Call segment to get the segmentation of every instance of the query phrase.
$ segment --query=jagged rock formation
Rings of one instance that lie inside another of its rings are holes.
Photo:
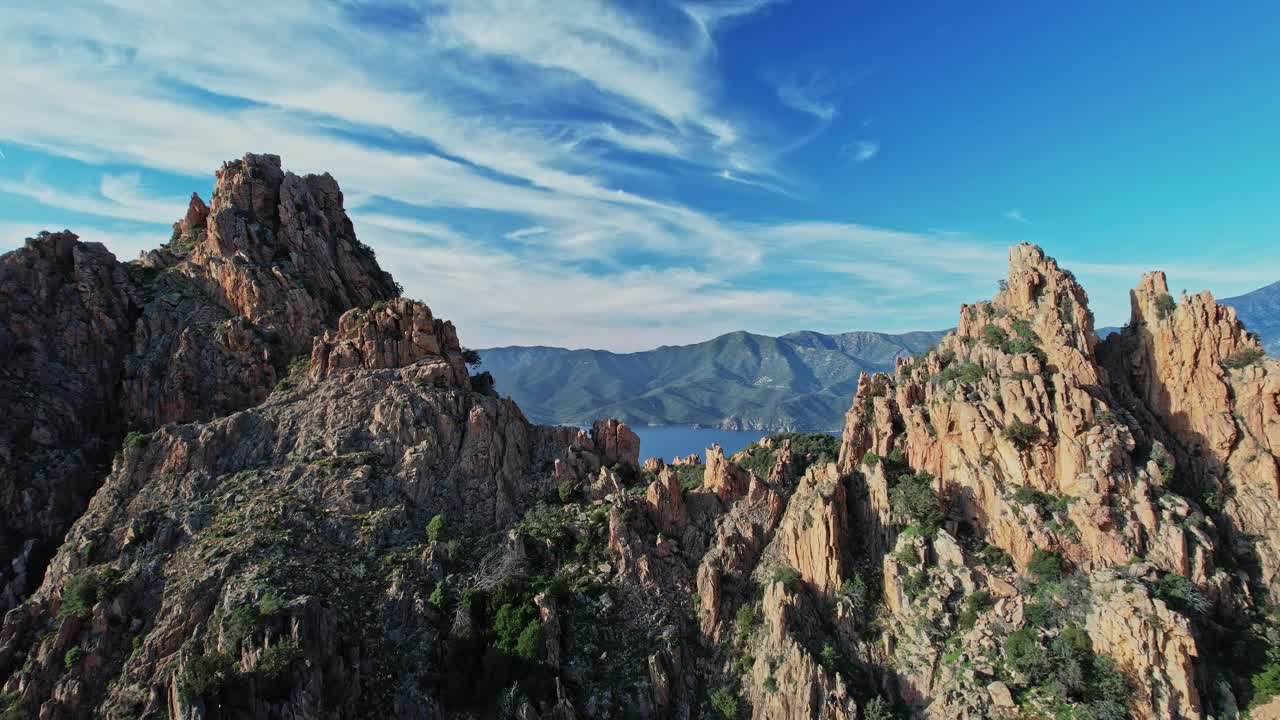
[[[843,436],[789,434],[767,438],[728,458],[718,446],[671,463],[639,460],[639,439],[624,423],[600,419],[589,429],[536,426],[469,368],[454,327],[399,292],[352,233],[332,178],[284,174],[275,156],[249,156],[223,167],[208,207],[195,195],[170,244],[128,265],[68,234],[44,236],[3,258],[0,294],[8,377],[0,482],[9,610],[0,626],[0,710],[6,718],[354,718],[358,717],[697,718],[1221,718],[1263,701],[1280,669],[1280,630],[1266,615],[1280,562],[1277,531],[1280,368],[1207,293],[1173,301],[1157,273],[1138,285],[1129,328],[1099,343],[1081,286],[1035,246],[1012,248],[1007,284],[992,301],[963,306],[956,331],[891,373],[860,377]]]
[[[69,231],[28,240],[24,248],[0,257],[0,398],[5,411],[0,414],[0,612],[13,606],[39,582],[43,564],[97,486],[104,462],[116,448],[122,427],[119,416],[125,357],[132,349],[132,322],[142,302],[126,271],[102,245],[82,243]]]
[[[186,216],[174,226],[173,241],[136,262],[121,264],[99,244],[82,243],[70,232],[40,236],[4,258],[0,276],[0,350],[10,411],[0,421],[0,517],[0,610],[10,608],[37,584],[45,561],[89,500],[125,430],[146,431],[164,424],[217,416],[261,402],[284,374],[291,359],[310,349],[312,338],[350,308],[396,297],[399,291],[390,277],[379,269],[371,251],[356,240],[336,183],[329,175],[301,177],[282,171],[278,156],[250,154],[219,169],[210,207],[194,193]]]
[[[456,369],[457,340],[411,354],[388,351],[416,338],[414,326],[437,336],[442,327],[422,304],[396,300],[371,321],[360,308],[344,314],[336,334],[317,338],[308,379],[257,406],[208,423],[166,426],[127,448],[56,556],[39,591],[0,629],[0,672],[13,674],[6,689],[48,718],[163,714],[179,718],[213,711],[201,674],[210,662],[233,666],[245,684],[217,710],[225,717],[428,715],[439,701],[419,688],[424,679],[446,672],[435,652],[440,614],[428,604],[432,578],[443,579],[443,562],[458,550],[422,546],[429,519],[440,513],[465,536],[480,537],[510,527],[550,486],[554,461],[595,452],[595,445],[574,445],[583,435],[529,425],[513,403],[471,391],[465,376],[443,385],[440,366]],[[366,353],[364,364],[334,363],[347,337],[357,337],[382,353]],[[251,635],[230,640],[228,619],[258,607]],[[291,691],[272,689],[261,666],[269,661],[276,673],[291,673]],[[69,611],[83,582],[93,583],[96,601]],[[63,657],[74,647],[82,660],[66,671]],[[262,611],[265,589],[284,606]],[[412,359],[408,365],[381,367],[378,358]],[[628,429],[613,424],[608,447]],[[400,558],[389,576],[387,558]],[[58,632],[41,634],[51,620]]]
[[[1211,506],[1221,505],[1226,530],[1238,554],[1250,554],[1259,562],[1262,584],[1273,588],[1280,565],[1280,483],[1280,371],[1273,362],[1255,362],[1263,354],[1259,341],[1237,322],[1234,309],[1216,304],[1208,292],[1182,297],[1175,305],[1162,273],[1150,273],[1132,293],[1132,316],[1127,330],[1109,342],[1105,360],[1157,425],[1171,438],[1185,492]]]
[[[1138,690],[1126,699],[1135,718],[1198,718],[1234,710],[1249,681],[1218,666],[1198,664],[1219,633],[1246,633],[1254,595],[1273,591],[1278,543],[1271,517],[1279,500],[1274,443],[1277,363],[1262,360],[1257,341],[1206,293],[1174,303],[1159,273],[1146,276],[1133,293],[1134,318],[1126,330],[1098,344],[1083,289],[1037,247],[1019,244],[1010,250],[1009,278],[993,301],[963,306],[957,330],[922,358],[900,363],[894,374],[862,378],[844,432],[840,464],[864,499],[854,509],[873,553],[884,553],[884,583],[903,698],[928,717],[966,717],[988,713],[973,703],[985,687],[992,703],[1012,717],[1014,700],[1047,713],[1077,712],[1092,717],[1118,711],[1119,705],[1058,677],[1055,694],[1038,685],[1053,674],[1036,652],[1094,673],[1093,684],[1113,683],[1116,671]],[[961,544],[937,527],[943,523],[968,540]],[[1248,572],[1222,570],[1222,564],[1255,566]],[[915,523],[905,537],[899,534],[903,523]]]

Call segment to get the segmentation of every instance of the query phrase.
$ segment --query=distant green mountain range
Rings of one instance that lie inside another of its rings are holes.
[[[823,431],[839,429],[854,393],[859,372],[891,370],[896,357],[919,354],[948,331],[928,331],[897,334],[854,332],[832,335],[806,331],[773,337],[737,331],[702,343],[623,354],[599,350],[573,350],[551,347],[500,347],[481,350],[482,368],[494,374],[499,392],[513,397],[532,420],[542,423],[586,425],[600,417],[614,417],[635,425],[696,425],[734,429]],[[1235,307],[1246,327],[1260,335],[1270,355],[1280,355],[1280,286],[1280,282],[1219,302]],[[1099,328],[1103,337],[1119,328]]]
[[[736,331],[702,343],[621,354],[600,350],[572,350],[550,347],[509,347],[481,349],[482,367],[494,375],[499,393],[513,397],[529,417],[536,422],[585,425],[600,417],[614,417],[634,425],[692,425],[777,431],[840,429],[854,393],[859,372],[891,370],[897,357],[920,354],[948,331],[923,331],[896,335],[871,332],[852,332],[832,335],[806,331],[775,337]]]

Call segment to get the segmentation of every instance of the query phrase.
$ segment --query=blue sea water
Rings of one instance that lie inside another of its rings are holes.
[[[772,433],[757,431],[740,431],[682,426],[643,426],[632,428],[641,440],[640,455],[641,460],[651,457],[660,457],[669,463],[675,456],[684,456],[695,453],[705,462],[705,449],[716,443],[720,444],[727,456]]]

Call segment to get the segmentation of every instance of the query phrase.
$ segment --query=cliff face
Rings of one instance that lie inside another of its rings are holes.
[[[1011,249],[1008,280],[993,300],[963,307],[956,331],[891,374],[861,375],[843,435],[775,435],[729,457],[717,446],[673,464],[639,461],[639,439],[625,424],[603,419],[587,429],[535,426],[483,376],[471,376],[454,326],[399,292],[352,233],[332,178],[284,174],[275,156],[250,156],[224,166],[208,207],[196,195],[169,245],[127,265],[69,234],[45,235],[2,259],[6,388],[1,485],[7,612],[0,628],[0,713],[7,717],[104,718],[707,718],[1225,718],[1266,699],[1268,672],[1280,672],[1280,630],[1266,617],[1280,562],[1276,444],[1280,439],[1280,373],[1229,311],[1204,294],[1173,301],[1157,273],[1141,280],[1128,330],[1098,343],[1083,288],[1051,258],[1029,244]]]
[[[8,610],[38,584],[44,564],[97,485],[123,428],[119,415],[124,358],[132,348],[133,320],[140,315],[143,301],[126,271],[102,245],[80,243],[74,233],[64,232],[29,240],[24,247],[0,259],[0,402],[5,410],[0,415],[0,610]]]
[[[261,402],[284,374],[290,359],[310,349],[311,339],[347,309],[395,297],[399,291],[390,277],[379,269],[371,251],[356,241],[337,184],[329,175],[300,177],[281,171],[279,156],[250,154],[219,169],[210,207],[194,194],[186,216],[174,225],[173,241],[133,263],[121,264],[100,245],[81,243],[69,232],[40,236],[4,258],[0,273],[0,314],[5,318],[0,341],[10,411],[0,421],[0,513],[7,519],[0,531],[0,610],[14,606],[39,580],[43,565],[71,523],[84,508],[126,430],[145,431],[170,423],[217,416]]]
[[[868,531],[869,548],[884,555],[884,583],[904,699],[929,717],[972,717],[974,695],[990,695],[994,714],[1016,714],[1016,707],[1099,716],[1118,710],[1084,687],[1125,682],[1136,690],[1121,699],[1135,718],[1197,718],[1234,712],[1238,696],[1252,695],[1248,680],[1203,657],[1223,652],[1234,636],[1247,636],[1274,587],[1278,539],[1272,519],[1277,501],[1275,430],[1277,362],[1267,361],[1230,309],[1215,305],[1207,293],[1174,302],[1160,273],[1146,276],[1133,293],[1134,317],[1127,329],[1098,345],[1084,293],[1072,276],[1032,245],[1011,248],[1008,278],[993,301],[963,307],[958,328],[927,355],[901,363],[893,375],[863,376],[844,431],[840,463],[863,497],[853,512]],[[1051,667],[1065,662],[1078,669],[1067,679]]]

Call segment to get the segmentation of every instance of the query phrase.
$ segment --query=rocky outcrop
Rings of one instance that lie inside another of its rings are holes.
[[[820,661],[795,638],[820,634],[817,612],[804,595],[791,592],[783,582],[773,582],[766,588],[762,605],[763,620],[759,645],[755,647],[755,662],[751,669],[751,695],[752,717],[756,720],[787,720],[793,718],[821,718],[833,720],[856,720],[859,716],[857,703],[840,675],[822,666]]]
[[[602,464],[609,465],[621,463],[635,468],[639,467],[639,455],[640,441],[638,436],[625,424],[613,419],[596,420],[591,429],[591,436],[595,451]]]
[[[428,520],[438,515],[467,535],[488,536],[510,527],[552,487],[542,468],[586,450],[566,442],[562,429],[531,426],[513,403],[461,388],[417,382],[441,356],[428,353],[402,367],[333,366],[333,354],[317,350],[309,380],[254,407],[211,422],[164,427],[126,449],[47,571],[43,584],[27,604],[7,617],[0,633],[0,675],[10,678],[4,689],[48,719],[153,713],[179,718],[217,701],[229,717],[419,716],[438,701],[421,689],[444,671],[433,649],[442,642],[430,590],[443,578],[439,557],[425,542]],[[412,359],[413,354],[394,354],[402,328],[388,315],[357,334],[376,352],[361,357]],[[555,661],[559,614],[553,599],[544,598],[539,610],[546,631],[543,658]],[[438,328],[423,305],[396,303],[400,319],[419,319],[423,328]],[[475,582],[501,575],[504,561],[483,560]],[[225,691],[205,684],[211,662],[226,676]],[[355,310],[340,322],[339,338],[365,316]],[[62,617],[60,633],[44,636],[39,629],[53,617]],[[83,660],[65,669],[64,654],[79,647]],[[362,658],[373,658],[382,670],[368,677]],[[265,684],[261,663],[270,663],[277,680]],[[393,555],[405,559],[393,573],[383,562]],[[80,583],[93,585],[87,598]]]
[[[1125,331],[1112,336],[1104,346],[1103,358],[1141,410],[1176,456],[1173,472],[1183,491],[1210,508],[1221,505],[1220,519],[1238,553],[1256,558],[1264,585],[1274,589],[1280,566],[1280,530],[1272,520],[1280,511],[1280,467],[1276,459],[1280,446],[1280,364],[1264,358],[1260,343],[1236,320],[1235,309],[1216,304],[1209,292],[1181,296],[1177,301],[1169,294],[1164,273],[1149,273],[1131,293],[1132,317]]]
[[[134,319],[140,314],[143,300],[128,272],[100,243],[82,243],[69,231],[28,239],[24,247],[0,258],[0,406],[0,535],[0,612],[13,606],[38,584],[46,560],[92,494],[126,426],[119,412],[125,358],[131,348]]]
[[[14,409],[0,426],[0,512],[13,519],[0,532],[0,610],[15,604],[38,580],[42,564],[85,506],[127,430],[144,432],[165,424],[215,417],[262,402],[285,375],[291,359],[310,349],[313,337],[334,323],[348,309],[397,296],[399,288],[377,265],[373,252],[356,241],[337,185],[329,175],[301,177],[282,171],[277,155],[250,155],[222,166],[209,207],[194,193],[185,217],[175,224],[172,242],[132,263],[120,263],[100,245],[80,242],[71,232],[42,235],[4,257],[0,288],[7,386],[22,394],[5,405]]]
[[[687,511],[684,504],[682,490],[677,476],[669,468],[663,468],[658,474],[656,479],[647,487],[646,499],[650,507],[652,521],[659,530],[669,536],[674,536],[681,532],[687,521]]]
[[[737,466],[728,462],[719,444],[714,444],[707,449],[703,485],[705,489],[713,493],[724,502],[731,502],[742,495],[747,489],[749,482],[749,475]]]
[[[845,569],[849,553],[845,545],[851,535],[847,517],[848,505],[845,486],[834,465],[828,464],[809,468],[787,504],[786,510],[776,531],[771,549],[772,555],[777,561],[795,570],[803,582],[816,593],[827,598],[834,597],[847,575]]]
[[[1136,714],[1142,717],[1194,720],[1204,717],[1196,684],[1194,662],[1199,653],[1189,620],[1155,597],[1141,584],[1114,573],[1099,572],[1089,579],[1094,602],[1088,614],[1086,626],[1095,650],[1113,659],[1131,677],[1145,680],[1137,685],[1133,700]]]
[[[1240,579],[1217,568],[1221,556],[1257,557],[1261,585],[1273,586],[1277,538],[1265,519],[1276,511],[1276,453],[1267,440],[1275,414],[1274,371],[1229,309],[1216,306],[1205,292],[1176,302],[1166,292],[1162,274],[1147,275],[1134,293],[1134,317],[1127,330],[1098,345],[1084,292],[1071,275],[1032,245],[1011,248],[1008,278],[993,301],[963,306],[957,329],[927,355],[900,363],[894,375],[862,376],[843,434],[839,468],[853,477],[855,524],[869,529],[862,539],[872,554],[898,549],[884,560],[886,604],[898,618],[895,651],[906,698],[935,717],[960,717],[977,710],[961,699],[979,693],[1004,700],[1006,690],[1034,703],[1048,702],[1012,679],[939,667],[939,639],[919,630],[958,617],[957,595],[983,591],[1011,599],[1028,596],[1012,579],[968,570],[937,572],[928,564],[965,568],[1007,556],[1014,569],[1034,578],[1049,562],[1081,577],[1103,578],[1141,558],[1150,570],[1147,587],[1181,575],[1195,597],[1218,603],[1227,618],[1237,611]],[[1089,612],[1075,607],[1070,621],[1086,628],[1094,651],[1111,659],[1131,678],[1143,678],[1151,692],[1130,703],[1136,717],[1201,717],[1196,633],[1180,612],[1119,604],[1120,595],[1108,585],[1108,599]],[[894,490],[905,474],[933,489],[944,524],[977,540],[967,547],[946,539],[896,538],[913,501],[896,510]],[[1047,647],[1070,626],[1038,634]],[[1236,548],[1224,549],[1224,530]]]
[[[311,355],[310,376],[319,379],[350,369],[396,368],[415,363],[420,371],[415,381],[437,387],[463,387],[469,385],[469,376],[453,324],[433,318],[430,309],[421,303],[405,299],[399,299],[386,303],[376,304],[369,309],[358,308],[345,313],[339,320],[337,329],[315,339]]]

